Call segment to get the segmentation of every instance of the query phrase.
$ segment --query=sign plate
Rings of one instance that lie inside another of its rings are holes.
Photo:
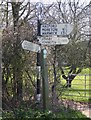
[[[50,45],[48,46],[53,45],[66,44],[68,44],[69,40],[67,37],[61,37],[54,36],[50,37],[38,37],[40,44],[45,45]]]
[[[64,36],[68,35],[72,32],[73,28],[71,24],[65,24],[67,23],[63,24],[42,24],[41,27],[41,35],[44,36],[52,36],[55,35],[53,36],[57,35]]]
[[[58,28],[57,35],[61,35],[64,36],[68,35],[72,32],[73,28],[74,27],[70,24],[57,24],[57,30]]]
[[[57,25],[58,24],[42,24],[41,27],[41,35],[44,36],[48,36],[51,35],[49,36],[53,35],[57,35],[57,30],[58,32]]]
[[[34,44],[34,43],[24,40],[22,44],[22,47],[23,49],[35,52],[39,52],[40,50],[40,46],[38,44]]]

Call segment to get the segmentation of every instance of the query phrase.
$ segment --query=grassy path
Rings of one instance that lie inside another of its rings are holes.
[[[83,112],[81,113],[85,115],[90,118],[91,118],[91,108],[88,107],[91,105],[91,103],[83,102],[76,102],[72,100],[61,100],[63,101],[59,101],[63,104],[64,104],[65,107],[67,107],[71,108],[75,110],[80,110],[78,111]]]

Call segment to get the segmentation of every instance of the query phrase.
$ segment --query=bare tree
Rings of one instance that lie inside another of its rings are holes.
[[[59,59],[58,61],[62,75],[62,76],[67,82],[67,87],[71,87],[71,83],[78,73],[79,74],[81,72],[83,67],[84,67],[86,58],[87,40],[87,36],[84,31],[85,30],[86,30],[87,25],[88,21],[87,20],[89,19],[86,19],[86,12],[84,11],[87,6],[82,6],[79,2],[79,0],[77,2],[75,1],[70,1],[67,3],[65,2],[63,3],[61,2],[62,1],[58,2],[58,6],[62,20],[63,23],[71,23],[73,26],[73,30],[72,32],[68,37],[70,41],[69,44],[64,47],[60,47],[60,54],[62,54],[61,57],[57,57],[60,59],[64,54],[65,58],[64,56],[64,62],[65,60],[68,67],[69,65],[69,70],[68,75],[65,75],[65,73],[62,67],[62,60],[60,61]],[[64,49],[62,51],[61,49],[62,48]],[[66,53],[67,51],[67,55]]]
[[[6,17],[6,27],[3,31],[3,39],[2,37],[3,43],[2,42],[3,52],[3,60],[2,58],[3,66],[3,85],[3,97],[8,97],[10,101],[11,100],[11,98],[16,105],[16,101],[21,101],[23,97],[22,95],[23,93],[22,86],[23,88],[23,77],[24,61],[26,61],[22,58],[24,58],[23,52],[24,52],[21,47],[21,44],[24,39],[26,39],[31,40],[33,35],[33,31],[32,27],[27,20],[27,19],[31,13],[30,10],[30,3],[29,3],[22,5],[24,3],[18,2],[6,2],[7,6],[6,13],[7,13],[5,17]],[[10,14],[8,10],[8,6],[9,4],[9,9],[11,9],[12,15],[11,17],[12,21],[9,21]],[[8,87],[9,81],[11,81],[11,84],[12,86],[9,90]],[[25,10],[28,9],[28,11]],[[23,13],[26,12],[26,14]],[[4,98],[3,100],[5,100]],[[14,25],[11,25],[12,24]]]

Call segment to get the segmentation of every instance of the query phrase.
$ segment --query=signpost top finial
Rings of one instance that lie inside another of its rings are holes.
[[[43,15],[43,4],[41,2],[37,2],[36,5],[36,15],[38,19],[42,19]]]

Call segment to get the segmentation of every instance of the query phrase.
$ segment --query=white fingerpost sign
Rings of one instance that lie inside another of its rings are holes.
[[[26,50],[28,50],[34,52],[39,52],[41,48],[40,47],[38,44],[35,44],[31,42],[24,40],[22,43],[22,48]]]
[[[42,36],[46,36],[57,35],[57,30],[58,32],[57,28],[57,24],[42,24],[41,27],[41,34]]]
[[[45,45],[49,45],[47,46],[53,45],[66,44],[68,44],[69,40],[67,37],[56,37],[58,36],[47,37],[43,36],[45,37],[38,37],[39,41],[40,44]]]
[[[73,28],[74,27],[70,24],[64,24],[66,23],[62,24],[57,24],[57,35],[61,36],[65,36],[70,34],[72,32]]]
[[[65,23],[63,24],[42,24],[41,27],[41,35],[44,36],[54,36],[52,35],[56,36],[54,35],[64,36],[68,35],[72,32],[73,28],[71,24]]]

